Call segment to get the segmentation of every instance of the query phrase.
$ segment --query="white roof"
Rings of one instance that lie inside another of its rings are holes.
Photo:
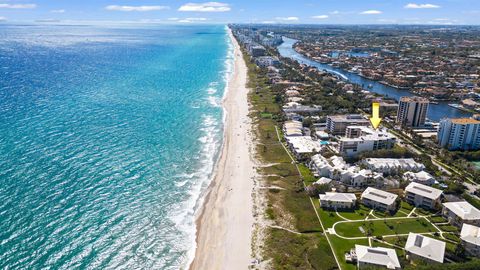
[[[382,203],[386,205],[390,205],[394,203],[398,195],[381,190],[370,187],[368,187],[362,194],[362,199],[365,198],[370,199],[370,200]]]
[[[384,266],[390,269],[400,268],[401,267],[396,253],[394,249],[378,247],[371,247],[360,245],[355,245],[357,260],[360,262],[367,263]]]
[[[416,255],[430,259],[438,262],[443,263],[446,243],[442,241],[427,237],[420,234],[413,233],[409,233],[409,235],[405,246],[405,250]]]
[[[310,153],[321,150],[321,146],[318,141],[314,141],[310,136],[296,136],[294,137],[286,137],[285,139],[292,145],[295,150],[296,153]]]
[[[324,194],[320,194],[319,197],[321,201],[326,201],[345,202],[352,202],[356,201],[356,197],[355,194],[351,193],[341,193],[331,192],[327,192]]]
[[[461,201],[459,202],[451,202],[443,203],[444,208],[445,207],[454,213],[463,220],[476,220],[480,219],[480,210],[477,209],[469,203],[465,201]]]
[[[411,182],[405,189],[406,192],[408,192],[428,198],[432,200],[435,200],[439,198],[443,192],[440,190],[429,186],[414,182]]]
[[[430,174],[429,173],[424,171],[421,171],[416,173],[412,172],[408,172],[404,173],[404,177],[409,178],[411,178],[416,181],[423,182],[429,181],[430,180],[435,178]]]
[[[424,165],[416,162],[411,158],[404,159],[386,158],[368,158],[363,161],[370,166],[375,169],[388,168],[394,168],[411,169],[422,170],[426,167]]]
[[[463,224],[463,226],[460,234],[460,238],[465,241],[475,245],[480,246],[480,227],[475,226],[468,224]]]
[[[320,179],[315,182],[315,184],[321,185],[325,184],[329,184],[332,180],[332,179],[324,177],[321,177]]]

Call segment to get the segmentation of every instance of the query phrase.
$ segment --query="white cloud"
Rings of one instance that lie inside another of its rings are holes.
[[[170,8],[167,6],[124,6],[114,5],[110,5],[105,7],[106,10],[115,11],[128,11],[126,12],[135,11],[143,12],[148,11],[152,11],[165,10]]]
[[[268,21],[263,21],[260,23],[265,24],[273,24],[277,23],[274,21],[270,21],[266,20]]]
[[[330,17],[327,15],[319,15],[315,16],[312,16],[313,19],[327,19]]]
[[[3,22],[7,20],[7,18],[5,17],[0,16],[0,22]]]
[[[330,14],[335,15],[341,14],[340,13],[340,11],[336,10],[331,12],[330,13]]]
[[[422,4],[410,3],[406,5],[405,4],[404,8],[409,9],[427,9],[440,8],[440,6],[439,5],[431,4]]]
[[[281,21],[299,21],[299,18],[294,16],[289,16],[291,17],[277,17],[274,19]]]
[[[207,2],[205,3],[188,3],[181,6],[178,10],[178,11],[191,12],[226,12],[231,10],[231,8],[228,3],[214,2]]]
[[[183,19],[175,17],[170,18],[166,19],[170,21],[175,21],[181,23],[185,23],[200,22],[207,21],[210,19],[201,17],[195,17],[183,18]]]
[[[59,9],[55,10],[51,10],[50,12],[53,13],[65,13],[65,9]]]
[[[0,8],[17,9],[33,9],[37,7],[37,5],[35,4],[0,4]]]
[[[372,15],[381,14],[384,12],[377,10],[367,10],[362,12],[359,14],[368,15]]]

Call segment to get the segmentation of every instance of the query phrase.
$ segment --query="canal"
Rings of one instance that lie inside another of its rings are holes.
[[[283,43],[278,48],[280,55],[286,57],[296,60],[300,63],[315,67],[320,70],[324,70],[352,83],[365,86],[366,90],[380,94],[387,97],[392,98],[398,101],[403,96],[414,96],[411,92],[384,85],[378,82],[359,76],[358,74],[352,73],[342,69],[333,67],[327,64],[320,63],[306,57],[296,52],[293,48],[293,46],[297,40],[283,37]],[[439,104],[430,104],[427,116],[430,120],[437,121],[444,117],[453,118],[468,117],[473,114],[466,112],[448,106],[448,102],[439,102]],[[367,88],[368,84],[372,87]]]

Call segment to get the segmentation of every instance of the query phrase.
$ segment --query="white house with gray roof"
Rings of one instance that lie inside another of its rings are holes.
[[[479,210],[469,203],[465,201],[461,201],[459,202],[451,202],[443,203],[443,207],[442,212],[443,216],[448,219],[449,222],[453,225],[460,227],[465,223],[477,226],[480,226],[480,210]]]
[[[443,263],[445,251],[446,243],[442,241],[419,234],[413,233],[409,233],[407,241],[405,245],[405,249],[410,258],[417,259],[425,260],[428,262],[432,262]]]
[[[356,198],[355,194],[349,193],[326,192],[325,194],[321,194],[319,195],[320,203],[322,208],[344,209],[351,209],[351,208],[355,207],[357,198]]]
[[[472,225],[467,224],[463,224],[462,229],[460,234],[460,238],[465,249],[468,253],[474,256],[479,257],[480,257],[480,227],[479,227]]]
[[[415,182],[411,182],[405,189],[405,200],[409,203],[416,206],[416,207],[420,207],[428,209],[435,209],[440,203],[440,199],[443,192],[441,190]]]
[[[393,211],[396,206],[396,200],[398,195],[381,190],[369,187],[361,194],[361,200],[364,205],[379,211]]]
[[[375,267],[385,267],[388,269],[402,269],[396,253],[394,249],[379,247],[372,247],[360,245],[355,245],[355,251],[357,259],[357,266],[359,269]]]

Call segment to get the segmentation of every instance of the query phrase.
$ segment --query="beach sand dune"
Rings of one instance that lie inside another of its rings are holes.
[[[229,31],[235,50],[234,70],[230,79],[226,96],[223,104],[226,110],[226,116],[224,144],[214,177],[204,204],[197,221],[197,247],[195,257],[190,267],[192,269],[204,270],[227,269],[231,270],[240,269],[247,269],[251,262],[251,243],[254,220],[253,211],[252,191],[254,186],[255,166],[252,152],[251,124],[249,116],[248,91],[246,87],[247,77],[247,68],[238,44]]]

